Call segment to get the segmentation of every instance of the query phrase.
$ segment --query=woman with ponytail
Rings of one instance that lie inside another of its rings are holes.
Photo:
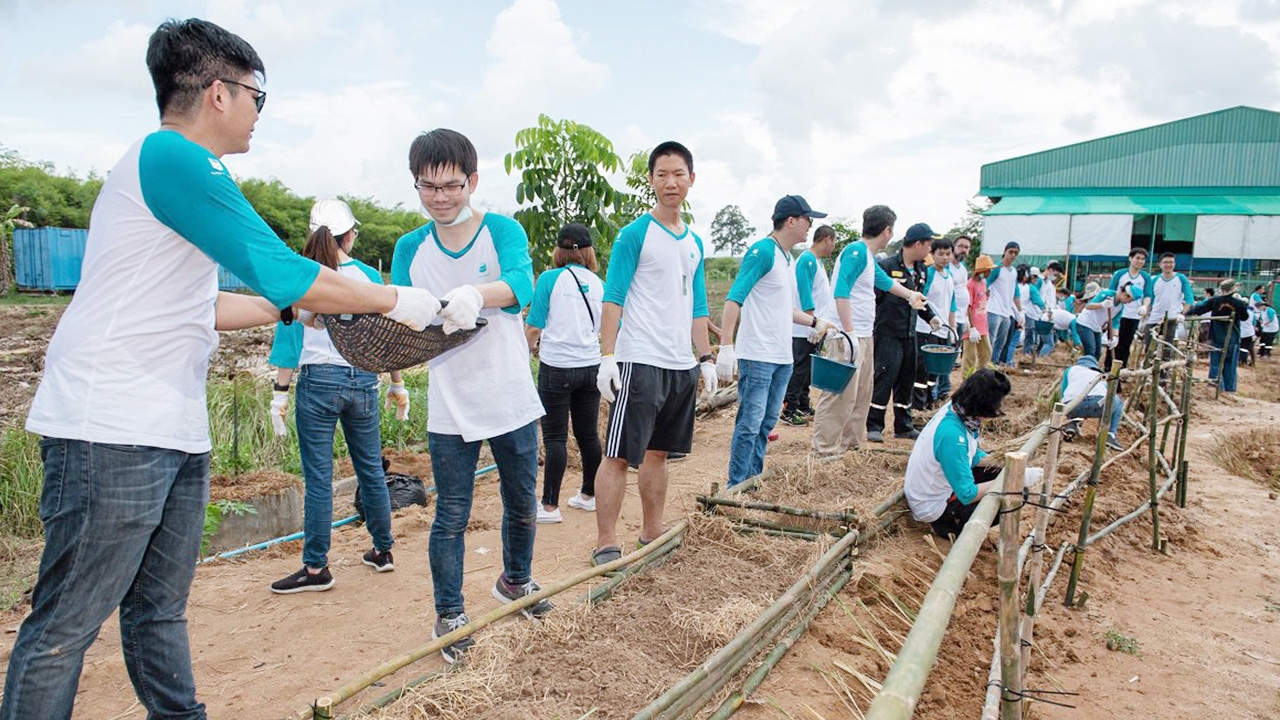
[[[327,566],[332,518],[333,446],[335,425],[341,423],[363,502],[366,526],[373,540],[373,548],[362,556],[363,562],[381,573],[393,570],[390,502],[382,463],[377,374],[351,366],[335,349],[325,328],[280,323],[277,329],[269,362],[279,368],[269,415],[277,436],[286,434],[285,416],[290,380],[298,368],[295,416],[301,464],[305,484],[303,568],[271,585],[271,591],[282,594],[328,590],[335,582]],[[310,213],[310,233],[302,254],[351,278],[382,284],[379,273],[349,255],[358,235],[358,223],[345,201],[327,198],[316,203]],[[392,372],[386,405],[397,404],[397,420],[407,420],[410,399],[399,372]]]

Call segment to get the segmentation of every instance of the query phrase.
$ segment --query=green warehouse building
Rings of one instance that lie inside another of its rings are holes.
[[[1148,248],[1151,266],[1163,251],[1176,253],[1178,270],[1189,275],[1200,288],[1226,276],[1239,278],[1246,287],[1273,283],[1280,268],[1280,113],[1242,106],[988,164],[981,167],[980,194],[994,202],[984,217],[983,246],[995,258],[1010,239],[1020,242],[1023,256],[1034,263],[1065,258],[1070,287],[1077,289],[1088,279],[1100,277],[1126,264],[1130,247]]]

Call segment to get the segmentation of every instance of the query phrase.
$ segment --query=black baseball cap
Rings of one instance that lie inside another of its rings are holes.
[[[918,241],[938,239],[943,236],[935,233],[929,225],[925,223],[917,223],[908,228],[904,237],[904,244],[913,244]]]
[[[583,225],[579,223],[567,223],[560,231],[557,240],[557,246],[561,248],[570,249],[584,248],[593,246],[592,240],[589,230]]]
[[[796,195],[787,195],[776,202],[772,218],[775,221],[793,217],[825,218],[828,214],[813,210],[802,196]]]

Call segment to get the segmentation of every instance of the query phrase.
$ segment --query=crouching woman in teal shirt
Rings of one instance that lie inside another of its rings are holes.
[[[941,537],[958,536],[976,508],[978,502],[993,486],[1001,468],[978,464],[987,454],[979,448],[979,432],[982,419],[1002,416],[1001,405],[1011,388],[1008,378],[996,369],[982,369],[970,376],[954,394],[951,401],[934,415],[915,442],[905,473],[904,492],[913,516],[918,521],[930,523],[934,533]]]

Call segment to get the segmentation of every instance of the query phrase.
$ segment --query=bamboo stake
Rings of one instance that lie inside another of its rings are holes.
[[[1148,438],[1148,472],[1153,539],[1152,546],[1154,550],[1160,551],[1164,548],[1160,538],[1159,521],[1159,499],[1160,495],[1158,486],[1156,460],[1157,450],[1156,440],[1158,425],[1158,414],[1157,406],[1160,388],[1158,380],[1160,367],[1160,353],[1156,351],[1153,355],[1151,365],[1153,378],[1148,410],[1149,431]]]
[[[832,520],[850,523],[857,522],[857,514],[850,512],[835,512],[812,509],[790,507],[772,503],[746,501],[710,496],[698,495],[694,497],[698,503],[707,506],[722,506],[753,510],[757,510],[815,519]]]
[[[1033,552],[1028,579],[1028,590],[1033,590],[1039,586],[1044,563],[1044,554],[1048,523],[1051,512],[1047,507],[1053,495],[1054,477],[1056,473],[1061,437],[1061,432],[1053,432],[1049,437],[1045,460],[1043,485],[1041,489],[1040,500],[1041,507],[1037,510],[1035,527],[1031,535]],[[1024,678],[1029,669],[1031,649],[1031,644],[1038,607],[1033,595],[1029,595],[1022,624],[1021,637],[1025,641],[1022,650],[1022,673]],[[1062,428],[1066,421],[1065,405],[1057,403],[1050,418],[1050,426],[1055,430]]]
[[[1021,720],[1021,681],[1017,590],[1019,578],[1017,571],[1017,547],[1019,543],[1020,496],[1027,463],[1027,453],[1006,453],[1000,520],[1000,552],[998,574],[1000,593],[1001,659],[1001,681],[1005,694],[1012,694],[1013,698],[1002,696],[1001,720]]]
[[[1106,527],[1090,536],[1086,541],[1086,545],[1090,545],[1106,536],[1123,525],[1137,518],[1153,504],[1149,500],[1132,512],[1114,521]],[[1178,479],[1176,473],[1171,473],[1164,485],[1159,488],[1156,497],[1157,503]]]
[[[611,562],[588,569],[511,603],[505,604],[470,623],[439,638],[380,665],[323,697],[333,705],[340,704],[379,680],[459,640],[468,636],[500,619],[511,615],[590,579],[622,568],[655,552],[673,538],[686,530],[689,521],[685,520],[678,523],[653,541],[632,553]],[[309,705],[291,716],[297,720],[311,720],[315,718],[313,706]]]
[[[1113,362],[1106,395],[1104,399],[1094,458],[1091,469],[1082,514],[1082,518],[1072,571],[1068,584],[1065,602],[1067,607],[1073,607],[1075,603],[1075,592],[1083,565],[1088,530],[1096,494],[1105,451],[1106,434],[1103,430],[1109,420],[1121,366],[1119,362]]]
[[[819,536],[819,534],[802,531],[792,531],[753,527],[745,525],[733,524],[733,530],[742,534],[762,534],[777,537],[784,537],[812,541],[816,541]]]
[[[1182,413],[1175,463],[1180,475],[1180,480],[1176,496],[1176,501],[1179,507],[1185,508],[1187,479],[1185,455],[1188,438],[1191,405],[1192,399],[1192,383],[1195,360],[1194,344],[1191,339],[1192,333],[1188,331],[1187,349],[1184,373],[1180,413]]]

